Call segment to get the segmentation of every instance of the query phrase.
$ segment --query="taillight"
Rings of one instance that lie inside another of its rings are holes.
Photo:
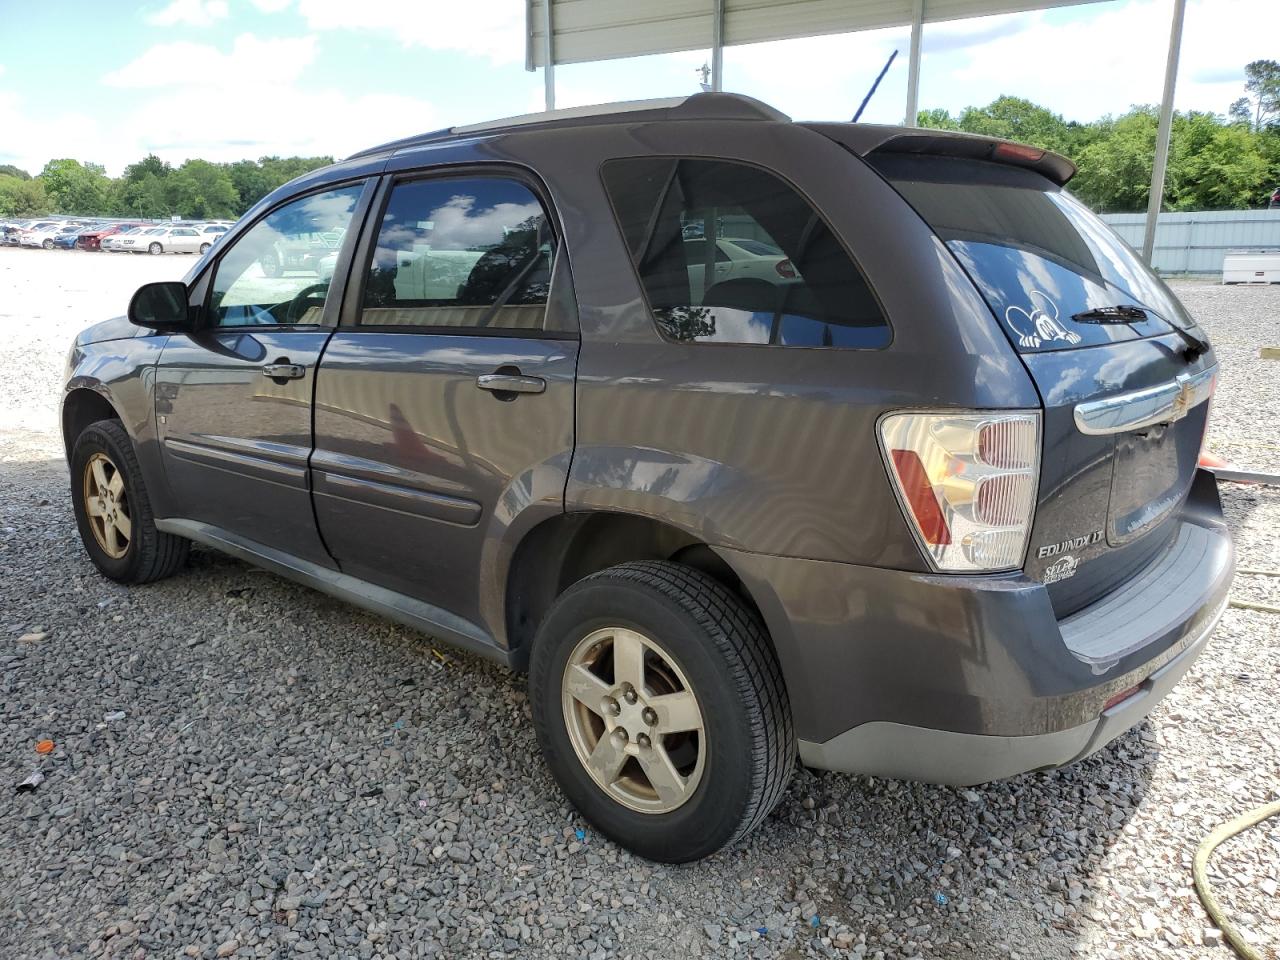
[[[1040,451],[1040,416],[1038,412],[946,414],[898,413],[882,418],[879,431],[887,465],[905,512],[925,553],[937,570],[981,572],[1017,568],[1022,562],[1033,517]]]
[[[775,270],[780,277],[787,279],[797,278],[797,274],[792,263],[789,259],[781,259],[775,265]]]

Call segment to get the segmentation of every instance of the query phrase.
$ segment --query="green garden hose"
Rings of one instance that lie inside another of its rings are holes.
[[[1239,930],[1228,920],[1219,904],[1210,891],[1206,873],[1207,862],[1214,849],[1226,840],[1269,818],[1280,815],[1280,800],[1246,813],[1217,828],[1204,838],[1196,852],[1193,865],[1193,879],[1196,890],[1207,912],[1214,923],[1222,932],[1227,943],[1245,960],[1266,960],[1263,953],[1247,944]],[[1268,951],[1271,957],[1275,957],[1274,951]]]

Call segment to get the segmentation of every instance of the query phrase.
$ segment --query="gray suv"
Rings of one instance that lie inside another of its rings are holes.
[[[372,149],[287,184],[257,205],[179,282],[144,285],[121,317],[79,335],[68,361],[63,423],[78,525],[91,560],[110,579],[139,584],[175,573],[195,540],[527,672],[539,747],[565,794],[599,830],[649,859],[691,861],[744,837],[779,803],[797,758],[812,767],[964,785],[1064,765],[1091,754],[1142,719],[1196,659],[1224,608],[1235,559],[1212,477],[1196,467],[1217,369],[1209,343],[1167,287],[1063,187],[1075,170],[1065,158],[992,138],[860,124],[798,123],[748,97],[709,94],[444,130]],[[318,236],[339,238],[326,257],[278,258]]]

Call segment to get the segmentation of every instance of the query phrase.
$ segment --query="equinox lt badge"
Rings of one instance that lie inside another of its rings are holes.
[[[1054,556],[1097,543],[1104,537],[1104,531],[1100,529],[1090,534],[1039,547],[1037,551],[1037,558],[1041,559]]]

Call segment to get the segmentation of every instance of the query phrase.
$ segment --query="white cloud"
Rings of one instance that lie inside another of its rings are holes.
[[[454,51],[485,57],[495,64],[524,62],[524,4],[513,0],[468,0],[464,2],[423,2],[419,0],[299,0],[298,10],[312,30],[373,31],[393,37],[406,47],[418,46],[439,51]]]
[[[292,2],[292,0],[252,0],[253,5],[263,12],[268,13],[274,13],[279,12],[287,8]]]
[[[257,88],[269,84],[292,83],[315,60],[316,52],[316,37],[261,39],[251,34],[244,34],[236,38],[230,51],[225,54],[212,45],[182,41],[154,45],[128,64],[103,76],[103,82],[108,85],[125,88],[213,87],[222,89]]]
[[[227,17],[229,11],[226,0],[172,0],[168,6],[146,17],[147,22],[156,26],[171,26],[182,25],[202,27],[211,25],[216,21]]]

